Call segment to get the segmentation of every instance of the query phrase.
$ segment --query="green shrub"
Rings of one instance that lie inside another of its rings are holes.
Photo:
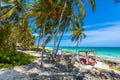
[[[32,55],[21,52],[17,52],[12,50],[7,50],[3,52],[0,54],[0,68],[4,68],[16,66],[22,65],[26,65],[33,61],[34,61],[35,57],[34,59],[34,55],[33,57]]]

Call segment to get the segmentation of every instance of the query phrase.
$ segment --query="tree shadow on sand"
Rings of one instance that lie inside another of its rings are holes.
[[[56,61],[53,61],[51,58],[51,54],[45,54],[45,56],[43,61],[43,65],[42,69],[40,66],[40,61],[36,62],[33,62],[29,64],[24,67],[22,65],[22,68],[24,68],[26,70],[25,73],[24,73],[20,71],[16,71],[14,68],[8,69],[7,70],[0,73],[0,80],[89,80],[87,79],[92,80],[102,80],[104,79],[105,80],[106,78],[102,76],[107,76],[112,79],[115,80],[113,79],[119,80],[120,78],[118,74],[111,72],[103,72],[99,75],[95,74],[90,70],[81,71],[78,67],[71,65],[74,64],[74,59],[72,59],[72,58],[65,55],[65,56],[59,59],[56,59]],[[21,70],[21,67],[19,67],[20,68]]]

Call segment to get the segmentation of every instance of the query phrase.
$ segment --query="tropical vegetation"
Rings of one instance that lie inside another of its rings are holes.
[[[33,2],[32,0],[29,0],[29,2],[26,2],[26,0],[1,0],[0,3],[0,55],[4,55],[5,51],[11,49],[15,52],[17,53],[17,44],[19,43],[22,49],[23,48],[28,48],[28,49],[35,45],[35,37],[33,34],[34,32],[38,34],[38,49],[40,44],[39,42],[41,42],[42,52],[42,57],[43,57],[45,50],[46,45],[52,40],[54,40],[54,42],[53,47],[57,49],[56,51],[57,51],[61,42],[62,38],[65,33],[70,32],[71,34],[71,40],[75,42],[77,42],[77,47],[78,45],[78,43],[82,41],[82,39],[86,37],[85,33],[83,32],[85,29],[83,24],[83,20],[86,14],[86,9],[84,3],[87,1],[91,6],[93,11],[94,11],[96,7],[95,2],[94,0],[38,0]],[[30,19],[34,19],[35,22],[34,23],[30,22]],[[41,58],[41,67],[43,63],[43,58]],[[34,25],[34,29],[31,28],[31,23]],[[75,12],[76,8],[78,11],[78,13]],[[4,4],[4,6],[1,6],[1,4]],[[60,37],[60,38],[57,37],[61,36]],[[71,25],[72,23],[72,27]]]
[[[21,52],[16,52],[12,50],[7,50],[3,52],[0,54],[0,68],[3,68],[4,66],[4,68],[17,66],[22,65],[26,65],[32,62],[32,60],[33,62],[35,58],[33,57],[35,56],[30,56],[32,55],[28,54]]]

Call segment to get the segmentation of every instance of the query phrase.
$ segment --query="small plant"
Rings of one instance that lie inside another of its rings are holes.
[[[120,71],[120,68],[111,68],[118,71]]]
[[[30,63],[30,62],[34,61],[35,57],[34,59],[34,55],[33,57],[32,55],[21,52],[17,52],[12,50],[7,50],[3,52],[2,52],[0,56],[0,68],[15,67],[13,66],[25,65]]]
[[[102,72],[106,72],[106,69],[101,69],[98,71]]]

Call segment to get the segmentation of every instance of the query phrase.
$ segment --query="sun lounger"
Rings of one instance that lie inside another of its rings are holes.
[[[92,50],[88,51],[90,50],[86,51],[78,51],[80,52],[76,54],[76,60],[79,61],[84,64],[89,65],[94,65],[96,63],[96,59],[93,59],[89,57],[89,53],[92,52],[93,52],[95,58],[96,58],[96,54],[95,51]],[[85,55],[80,55],[79,53],[81,52],[85,52]]]
[[[88,58],[88,62],[87,64],[87,60],[83,58],[80,58],[80,62],[84,62],[82,63],[89,65],[93,65],[97,62],[96,61],[90,58]]]

